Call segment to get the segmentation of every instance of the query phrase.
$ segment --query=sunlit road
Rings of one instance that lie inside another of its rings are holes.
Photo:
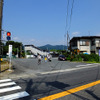
[[[45,63],[43,59],[41,65],[38,65],[37,63],[37,59],[14,59],[13,62],[15,71],[8,77],[13,79],[12,80],[22,88],[22,90],[27,92],[28,94],[29,92],[29,96],[19,99],[16,100],[31,100],[38,99],[56,94],[61,92],[75,88],[92,82],[100,79],[100,65],[98,64],[90,64],[70,62],[62,61],[58,61],[57,59],[53,59],[52,62],[47,62]],[[100,91],[100,86],[98,83],[93,89],[93,87],[80,91],[79,92],[62,97],[62,95],[60,98],[56,98],[56,100],[99,100],[100,98],[99,89]],[[47,100],[53,100],[51,99],[53,98],[49,99]],[[98,89],[97,87],[98,85]]]

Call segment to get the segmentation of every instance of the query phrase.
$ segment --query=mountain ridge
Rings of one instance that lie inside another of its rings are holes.
[[[43,50],[53,50],[51,49],[58,50],[63,50],[67,49],[67,46],[63,45],[53,45],[47,44],[43,46],[41,46],[37,47]]]

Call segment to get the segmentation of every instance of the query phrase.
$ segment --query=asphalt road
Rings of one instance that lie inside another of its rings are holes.
[[[58,71],[59,73],[59,70],[63,70],[77,68],[86,67],[94,66],[94,64],[79,63],[75,62],[63,61],[58,61],[57,58],[53,58],[52,61],[53,62],[45,62],[43,58],[42,61],[40,65],[38,65],[37,61],[38,63],[37,59],[13,59],[12,63],[13,62],[14,69],[14,73],[11,73],[19,76],[20,76],[24,74],[25,76],[32,75],[38,75],[39,73],[48,72]],[[61,71],[63,72],[65,71]]]
[[[21,87],[23,91],[25,91],[30,94],[28,95],[30,96],[26,97],[16,100],[33,100],[42,98],[48,96],[52,95],[68,90],[84,85],[89,83],[100,79],[100,65],[98,64],[94,64],[78,63],[74,62],[58,61],[57,59],[53,59],[52,62],[47,62],[45,63],[43,59],[40,65],[37,64],[37,59],[14,59],[13,62],[14,68],[14,72],[8,76],[9,78],[14,79],[12,80]],[[95,86],[69,95],[59,98],[55,99],[58,100],[100,100],[100,92],[99,94],[100,89],[100,85],[99,84]],[[2,94],[5,95],[7,94]],[[12,93],[11,91],[10,93]]]

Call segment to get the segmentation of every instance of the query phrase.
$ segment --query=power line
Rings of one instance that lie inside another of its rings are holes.
[[[68,0],[67,7],[67,11],[66,22],[65,33],[65,35],[67,30],[68,24],[68,16],[69,4],[69,0]]]
[[[69,14],[69,4],[70,4],[69,0],[68,0],[67,5],[67,11],[66,22],[65,33],[64,38],[66,35],[67,39],[67,51],[68,49],[68,41],[70,41],[69,33],[70,31],[72,19],[73,9],[74,4],[74,0],[72,2],[71,6],[71,10],[70,17]],[[68,17],[69,17],[69,21],[68,22]]]
[[[67,4],[67,10],[66,21],[65,30],[64,41],[64,45],[66,45],[65,42],[66,44],[66,40],[67,32],[66,34],[68,26],[68,21],[69,9],[69,0],[66,1],[68,1]],[[64,47],[64,49],[65,49],[65,48]]]
[[[72,19],[73,9],[74,4],[74,0],[73,0],[72,5],[70,17],[70,21],[68,30],[70,31]]]

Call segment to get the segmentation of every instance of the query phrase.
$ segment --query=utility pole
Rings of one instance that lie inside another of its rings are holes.
[[[2,22],[3,10],[3,0],[0,0],[0,40],[1,42],[1,38],[2,28]]]
[[[1,57],[2,51],[1,53],[2,48],[1,44],[2,46],[2,39],[1,41],[2,37],[1,39],[2,33],[2,19],[3,13],[2,15],[3,11],[3,0],[0,0],[0,73],[1,71]]]
[[[68,50],[70,39],[68,32],[67,30],[67,52]]]
[[[67,52],[68,50],[68,30],[67,32]]]
[[[20,45],[20,59],[22,56],[22,45]]]

